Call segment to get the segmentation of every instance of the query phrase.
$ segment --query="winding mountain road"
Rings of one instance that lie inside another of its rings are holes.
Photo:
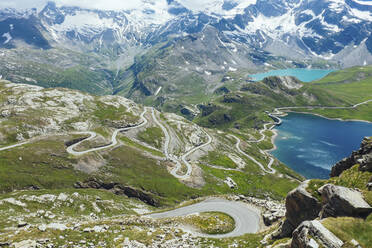
[[[22,146],[29,143],[31,141],[27,141],[25,142],[24,142],[8,146],[0,148],[0,151],[4,151],[7,150],[21,146]]]
[[[185,153],[181,158],[182,162],[186,165],[187,169],[187,172],[183,175],[179,175],[180,170],[182,169],[182,165],[178,159],[173,155],[169,154],[170,135],[166,127],[157,119],[154,108],[152,108],[152,117],[154,121],[162,130],[165,136],[164,151],[164,153],[167,159],[168,159],[176,164],[175,168],[172,169],[171,174],[175,177],[179,179],[184,180],[188,179],[191,175],[192,171],[192,165],[187,161],[187,157],[196,151],[203,148],[207,146],[211,143],[213,139],[212,138],[208,133],[204,131],[208,138],[208,141],[205,143],[193,148]]]
[[[205,212],[221,212],[226,214],[230,216],[234,219],[235,223],[235,228],[232,232],[225,234],[211,235],[203,234],[199,234],[199,236],[213,238],[227,238],[240,236],[249,233],[255,233],[259,231],[260,225],[260,214],[258,210],[254,210],[248,205],[241,202],[231,201],[226,200],[221,198],[212,198],[202,202],[165,212],[146,215],[149,217],[158,219],[161,218],[169,218],[186,216],[191,214],[195,214]]]
[[[270,161],[267,166],[270,169],[268,170],[259,162],[254,158],[246,153],[240,148],[241,140],[237,137],[233,135],[230,136],[234,138],[235,138],[237,142],[236,143],[236,148],[238,151],[238,152],[242,154],[248,158],[256,164],[265,172],[271,174],[273,174],[277,171],[271,167],[274,161],[275,160],[271,157],[270,156]],[[263,153],[268,155],[265,151],[261,150],[259,150],[263,152]]]
[[[115,130],[112,135],[110,144],[105,146],[94,148],[88,150],[82,151],[75,151],[74,149],[82,143],[86,141],[87,141],[91,140],[97,136],[98,135],[94,132],[90,131],[80,132],[76,132],[72,134],[80,134],[78,135],[86,134],[91,135],[86,139],[84,139],[68,147],[66,150],[68,153],[73,155],[78,156],[84,155],[88,153],[102,150],[110,148],[116,146],[118,143],[117,139],[117,135],[121,132],[133,129],[139,128],[147,124],[147,119],[143,116],[147,113],[147,108],[145,108],[143,112],[140,117],[141,117],[142,121],[140,124],[134,126],[128,127],[123,128]]]

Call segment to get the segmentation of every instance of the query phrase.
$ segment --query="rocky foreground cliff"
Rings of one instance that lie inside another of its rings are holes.
[[[280,223],[280,227],[274,232],[265,237],[262,243],[267,244],[271,239],[277,241],[271,247],[290,247],[294,248],[317,247],[330,247],[334,248],[343,247],[372,247],[372,241],[372,162],[372,137],[366,137],[362,142],[360,149],[352,153],[350,157],[346,158],[334,165],[329,180],[308,180],[302,183],[300,186],[289,193],[286,198],[286,213],[285,220]]]

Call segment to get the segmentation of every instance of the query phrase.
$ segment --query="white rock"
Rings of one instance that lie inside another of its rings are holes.
[[[63,193],[60,193],[57,199],[57,200],[62,201],[66,201],[68,199],[68,195]]]
[[[36,242],[35,240],[24,240],[26,241],[17,242],[19,243],[14,243],[13,246],[15,248],[36,248],[37,243]]]
[[[1,201],[5,202],[18,206],[23,207],[27,207],[27,204],[15,199],[16,198],[8,198],[4,199]]]
[[[1,116],[4,118],[6,118],[10,116],[11,114],[12,113],[8,110],[4,110],[1,112]]]

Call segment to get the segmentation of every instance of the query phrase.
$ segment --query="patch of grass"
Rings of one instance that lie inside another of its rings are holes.
[[[312,179],[309,183],[308,187],[306,189],[309,193],[320,201],[321,201],[321,196],[317,190],[324,185],[327,184],[327,181],[319,179]]]
[[[118,108],[112,105],[109,105],[99,101],[97,101],[96,104],[97,108],[93,113],[93,115],[97,117],[101,122],[110,121],[116,121],[125,120],[132,123],[138,121],[138,117],[127,111],[126,107],[122,106],[122,105]]]
[[[207,189],[211,186],[216,193],[217,194],[240,194],[253,196],[258,197],[265,197],[269,196],[274,199],[280,200],[284,198],[290,190],[298,186],[299,182],[292,181],[286,178],[280,178],[274,175],[263,175],[259,174],[256,170],[250,167],[246,168],[244,172],[234,171],[226,171],[215,169],[201,164],[201,166],[206,175],[205,178],[207,185],[203,188]],[[230,177],[237,183],[237,187],[234,189],[230,189],[223,181],[226,177]]]
[[[152,149],[149,148],[138,143],[137,143],[125,136],[121,136],[120,139],[122,141],[129,146],[137,148],[141,150],[143,150],[149,152],[154,155],[160,157],[164,157],[164,154],[162,152]]]
[[[64,143],[68,138],[57,137],[55,138],[49,137],[49,140],[42,140],[9,150],[3,151],[0,152],[0,192],[7,192],[18,189],[22,189],[34,186],[51,189],[72,188],[76,181],[83,180],[88,176],[74,169],[72,165],[77,162],[74,158],[70,158],[65,149]]]
[[[154,193],[163,204],[169,204],[182,201],[189,198],[194,195],[197,195],[198,190],[192,189],[181,183],[168,172],[166,167],[160,162],[154,159],[147,157],[140,152],[133,148],[125,146],[126,147],[119,147],[111,151],[103,157],[108,161],[108,165],[102,169],[100,173],[104,180],[114,181],[126,185],[130,185],[145,190],[145,191]]]
[[[137,135],[139,139],[140,140],[148,144],[160,149],[162,146],[162,140],[164,136],[162,129],[158,127],[150,127],[145,130],[138,133]]]
[[[340,176],[331,178],[327,180],[315,179],[310,180],[307,190],[310,193],[319,200],[321,200],[321,197],[317,190],[324,185],[328,183],[349,188],[356,188],[360,189],[363,193],[367,202],[372,204],[372,193],[369,192],[366,186],[372,176],[372,172],[365,172],[359,171],[359,165],[356,165],[351,168],[342,172]]]
[[[219,212],[206,212],[202,213],[188,216],[178,221],[183,223],[191,225],[197,228],[201,233],[210,234],[223,234],[231,232],[235,229],[235,223],[234,219],[230,216],[226,214]]]
[[[350,240],[354,239],[359,242],[362,247],[369,247],[372,243],[372,221],[367,219],[367,220],[360,219],[356,218],[346,217],[340,217],[336,218],[327,218],[322,222],[324,226],[332,232],[338,237],[345,242],[350,245]],[[349,246],[352,247],[354,246]]]
[[[372,122],[372,102],[369,103],[364,105],[361,105],[354,109],[299,109],[296,111],[301,112],[307,112],[321,115],[322,116],[330,118],[340,118],[344,120],[364,120]],[[372,100],[372,95],[371,98]]]
[[[216,239],[203,239],[205,240],[201,242],[201,247],[231,247],[231,244],[236,244],[236,247],[255,248],[262,247],[261,243],[260,242],[264,237],[265,236],[261,233],[259,234],[247,234],[236,238]]]
[[[351,188],[358,188],[363,190],[367,190],[366,186],[372,176],[372,172],[365,172],[359,171],[359,165],[356,165],[351,168],[342,172],[342,174],[338,177],[331,178],[328,182],[333,184]]]
[[[237,166],[227,155],[219,153],[220,152],[214,151],[209,151],[207,156],[204,157],[203,160],[208,162],[209,164],[226,168],[237,168]]]

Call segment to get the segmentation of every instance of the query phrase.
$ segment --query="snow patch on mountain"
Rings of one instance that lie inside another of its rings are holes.
[[[245,9],[249,6],[256,4],[257,0],[229,0],[231,1],[223,0],[180,0],[179,3],[180,4],[195,13],[205,13],[205,14],[222,16],[225,18],[230,18],[234,17],[238,14],[243,14]],[[224,8],[225,3],[234,7],[228,9]]]
[[[372,1],[366,1],[352,0],[354,2],[358,4],[363,5],[372,6]]]
[[[8,43],[12,40],[12,36],[7,32],[8,33],[5,33],[1,36],[5,38],[7,39],[3,42],[3,44],[7,44]]]
[[[372,20],[372,13],[368,11],[363,11],[353,8],[351,8],[350,11],[351,15],[352,15],[362,20],[369,21],[371,22]],[[372,3],[371,4],[372,6]]]
[[[100,18],[98,14],[93,12],[83,11],[79,11],[72,15],[68,15],[65,17],[65,21],[61,24],[57,24],[54,26],[55,30],[60,31],[68,31],[75,30],[79,32],[86,32],[87,30],[91,30],[102,31],[108,27],[110,27],[114,28],[118,25],[111,19],[107,18]]]

